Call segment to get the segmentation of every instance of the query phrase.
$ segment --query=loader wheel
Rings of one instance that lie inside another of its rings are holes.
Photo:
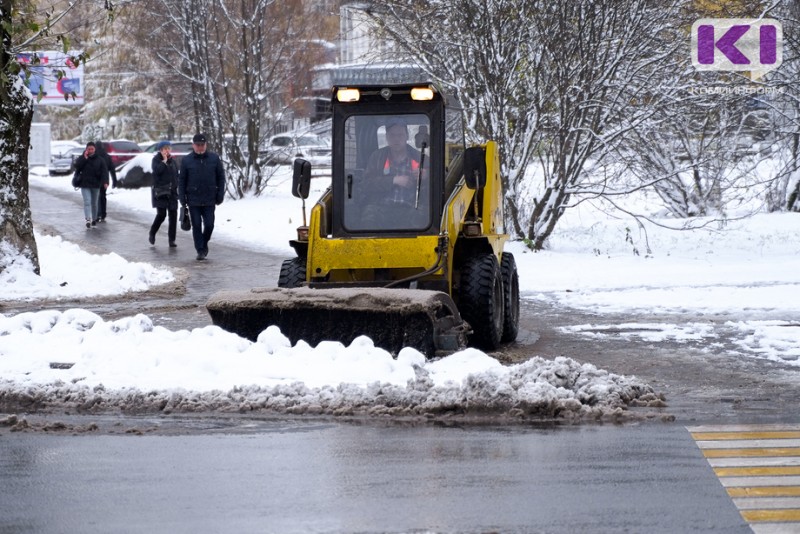
[[[501,269],[503,283],[504,297],[504,319],[503,330],[501,341],[505,343],[512,342],[516,340],[518,334],[519,324],[519,282],[517,268],[512,253],[502,252]]]
[[[461,270],[459,297],[459,310],[463,319],[467,321],[473,330],[469,340],[471,345],[487,350],[494,350],[499,347],[503,333],[504,315],[503,287],[500,266],[494,254],[483,254],[468,259]]]
[[[280,272],[278,287],[287,288],[293,288],[302,286],[306,280],[306,258],[297,257],[292,259],[283,261]]]

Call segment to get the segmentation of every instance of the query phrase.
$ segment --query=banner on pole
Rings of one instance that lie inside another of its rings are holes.
[[[33,95],[37,100],[40,91],[43,97],[35,103],[39,105],[84,105],[84,69],[83,62],[76,66],[70,58],[78,55],[80,52],[65,53],[57,51],[43,51],[39,52],[21,53],[17,55],[17,60],[21,63],[27,64],[30,75],[25,82]],[[25,77],[25,73],[21,72],[20,76]]]

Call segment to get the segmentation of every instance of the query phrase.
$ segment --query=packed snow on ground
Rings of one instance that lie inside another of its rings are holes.
[[[427,361],[413,349],[404,349],[395,359],[363,337],[347,347],[329,341],[313,348],[302,342],[292,346],[274,326],[254,343],[212,326],[175,332],[156,326],[144,315],[108,322],[87,310],[75,309],[62,312],[51,310],[0,317],[0,397],[34,407],[133,412],[256,411],[286,413],[419,415],[461,413],[481,415],[599,417],[614,415],[632,405],[662,406],[656,391],[634,377],[618,376],[564,357],[551,360],[535,357],[522,364],[505,366],[486,354],[471,348],[437,361]],[[547,250],[533,254],[520,243],[509,244],[519,267],[522,297],[530,302],[551,301],[596,313],[598,322],[564,328],[588,336],[638,336],[652,341],[713,342],[722,327],[739,335],[737,356],[752,356],[800,366],[800,293],[796,273],[800,271],[800,217],[796,214],[762,214],[720,223],[710,220],[692,220],[695,229],[675,230],[683,221],[659,220],[659,225],[609,217],[599,211],[586,208],[569,211],[548,243]],[[276,173],[266,195],[234,202],[229,199],[218,208],[215,235],[251,248],[293,256],[288,244],[301,220],[300,201],[290,196],[288,169]],[[74,298],[76,289],[64,284],[77,251],[59,239],[38,236],[43,276],[28,276],[22,260],[7,266],[0,283],[16,285],[12,294],[3,290],[0,300]],[[154,268],[127,264],[110,255],[89,260],[103,272],[91,285],[115,295],[142,289],[139,285],[119,285],[120,278],[151,286],[169,282],[169,274]],[[152,218],[149,190],[110,190],[109,203]],[[30,177],[34,185],[71,191],[68,179],[41,175]],[[629,314],[645,320],[623,325],[602,322],[603,314]],[[697,314],[697,322],[675,325],[662,319],[671,314]],[[326,179],[315,179],[312,198],[327,186]],[[724,324],[703,319],[710,314],[731,316]],[[645,319],[658,313],[659,322]]]
[[[454,413],[479,416],[493,415],[579,418],[618,415],[628,404],[663,406],[651,388],[635,378],[615,375],[564,357],[551,361],[538,358],[510,367],[477,350],[468,349],[436,361],[429,361],[413,348],[402,349],[396,359],[363,336],[348,346],[326,341],[313,348],[302,342],[292,346],[275,326],[266,329],[254,343],[213,326],[174,332],[155,325],[144,314],[108,323],[87,310],[75,309],[63,312],[51,310],[0,318],[0,377],[0,401],[37,409],[56,407],[84,412],[123,411],[128,413],[233,411],[311,414],[428,416]]]

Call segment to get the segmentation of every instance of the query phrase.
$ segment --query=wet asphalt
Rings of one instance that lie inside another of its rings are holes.
[[[129,211],[115,203],[113,193],[108,196],[107,221],[90,230],[85,228],[81,197],[78,191],[59,192],[33,185],[29,188],[32,218],[37,231],[59,235],[65,240],[76,243],[83,249],[95,254],[115,253],[130,262],[144,262],[172,269],[180,283],[169,287],[143,293],[135,293],[123,298],[89,298],[81,301],[31,304],[21,303],[4,308],[1,312],[10,314],[41,309],[64,309],[77,306],[94,312],[107,320],[139,313],[147,314],[155,324],[174,329],[195,328],[212,324],[204,305],[210,295],[219,290],[276,286],[282,261],[287,258],[247,249],[224,242],[219,233],[214,234],[209,244],[209,255],[205,261],[197,261],[190,232],[178,230],[175,249],[167,246],[167,220],[156,235],[156,244],[152,247],[148,241],[149,228],[155,215]],[[215,226],[219,228],[225,225],[226,221],[218,217]]]

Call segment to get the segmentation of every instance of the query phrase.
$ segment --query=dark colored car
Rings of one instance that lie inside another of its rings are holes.
[[[156,143],[153,143],[142,152],[123,164],[117,171],[117,187],[134,189],[144,187],[151,187],[153,182],[151,165],[155,150]],[[192,146],[191,142],[172,142],[172,154],[175,158],[176,163],[180,165],[181,157],[192,150]]]
[[[115,168],[119,168],[123,164],[138,154],[142,152],[141,148],[136,142],[125,140],[112,140],[103,142],[103,147],[109,155]]]
[[[85,149],[85,147],[80,146],[78,147],[71,148],[60,154],[53,157],[48,167],[49,174],[53,175],[62,174],[72,174],[75,170],[74,164],[76,159],[82,154]]]
[[[171,142],[172,155],[173,154],[177,156],[182,155],[188,153],[192,150],[192,142]],[[154,142],[147,146],[144,151],[151,153],[155,153],[158,142]]]

